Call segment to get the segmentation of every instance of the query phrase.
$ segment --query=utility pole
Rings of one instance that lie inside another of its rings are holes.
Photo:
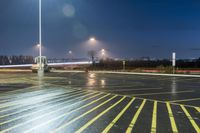
[[[42,70],[43,70],[42,65],[42,9],[41,0],[39,0],[39,46],[40,44],[39,50],[39,54],[40,60],[39,69]]]

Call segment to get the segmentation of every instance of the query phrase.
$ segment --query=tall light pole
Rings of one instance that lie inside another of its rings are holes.
[[[93,49],[94,47],[95,46],[91,46],[92,48],[92,50],[88,51],[88,54],[91,58],[93,66],[95,62],[94,60],[96,59],[94,59],[96,54],[96,51]],[[97,40],[93,37],[91,37],[90,39],[89,37],[89,42],[91,45],[95,45]]]
[[[39,54],[40,60],[39,69],[42,70],[42,56],[41,58],[42,54],[42,11],[41,7],[42,9],[41,0],[39,0],[39,46],[40,44],[39,50]]]

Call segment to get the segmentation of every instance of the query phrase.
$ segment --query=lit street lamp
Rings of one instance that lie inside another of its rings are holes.
[[[88,51],[88,55],[89,55],[92,61],[93,66],[95,62],[95,60],[96,50],[95,52],[94,47],[95,46],[91,46],[91,50]],[[94,37],[90,37],[92,38],[89,38],[88,43],[91,45],[96,45],[96,39]]]
[[[89,40],[93,42],[95,42],[97,40],[93,37],[92,36]]]
[[[39,50],[39,56],[40,54],[40,50],[41,46],[42,45],[38,44],[36,46]]]
[[[72,54],[72,51],[67,52],[70,54]]]
[[[69,53],[67,55],[69,60],[72,60],[73,56],[72,55],[72,51],[71,50],[67,52]]]
[[[105,58],[105,49],[101,49],[101,56],[104,61]]]

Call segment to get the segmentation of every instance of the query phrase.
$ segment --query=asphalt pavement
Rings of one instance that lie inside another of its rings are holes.
[[[0,75],[0,133],[27,133],[31,132],[40,133],[75,133],[73,132],[80,133],[101,133],[99,132],[108,133],[132,133],[172,133],[200,133],[200,78],[190,77],[171,77],[165,76],[114,74],[97,73],[93,72],[86,73],[82,72],[60,72],[46,73],[42,75],[26,72],[27,73],[19,72],[2,72]]]

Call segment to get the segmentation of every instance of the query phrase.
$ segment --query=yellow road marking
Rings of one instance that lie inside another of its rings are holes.
[[[195,108],[200,114],[200,107],[195,107]]]
[[[169,116],[172,129],[173,133],[178,133],[177,127],[175,122],[173,114],[170,106],[169,102],[166,102],[166,104]]]
[[[120,118],[130,106],[133,102],[135,99],[136,98],[132,98],[132,99],[126,106],[115,118],[103,131],[102,133],[107,133],[113,126]]]
[[[134,126],[140,113],[142,110],[146,102],[146,100],[145,98],[137,111],[134,116],[130,124],[129,125],[129,126],[126,131],[126,133],[131,133]]]
[[[83,102],[98,96],[99,95],[103,94],[101,93],[99,94],[94,95],[91,97],[89,97],[83,100],[80,100],[79,102],[68,105],[62,108],[60,108],[58,109],[47,113],[34,118],[34,119],[29,120],[22,123],[17,124],[9,128],[2,130],[1,133],[4,133],[16,128],[20,126],[22,126],[30,122],[41,118],[54,113],[58,111],[62,110],[69,107],[70,106],[72,106],[80,102]],[[74,100],[73,98],[72,100]]]
[[[169,101],[163,101],[155,99],[144,98],[140,97],[135,97],[138,99],[142,100],[147,99],[145,100],[154,102],[155,100],[160,103],[164,103],[164,104]],[[169,104],[174,105],[179,105],[177,106],[182,105],[186,106],[184,107],[189,107],[194,108],[198,106],[195,106],[183,104],[173,103],[173,102]],[[127,97],[132,98],[132,96],[130,95],[126,95]],[[120,96],[125,96],[123,95],[117,94]],[[116,93],[111,93],[114,94]]]
[[[64,98],[51,101],[49,101],[51,99],[45,100],[50,102],[43,103],[45,104],[40,104],[35,106],[31,106],[27,108],[19,110],[20,111],[16,111],[12,113],[4,114],[6,115],[1,115],[0,118],[2,118],[16,114],[17,114],[30,109],[41,107],[45,105],[49,104],[53,102],[57,102],[67,99],[72,98],[78,96],[82,94],[86,94],[86,95],[83,95],[83,97],[87,96],[87,94],[87,92],[80,92],[82,93],[79,92],[78,94],[76,93],[67,97]],[[64,95],[60,96],[55,98],[57,98],[65,96],[66,96],[68,95]],[[6,109],[6,111],[11,110],[13,110],[13,108],[9,109]],[[93,94],[95,93],[88,93],[88,95]],[[5,112],[5,110],[1,110],[1,112]],[[18,108],[20,107],[15,107]],[[39,111],[38,109],[37,112]]]
[[[50,106],[44,109],[39,110],[35,112],[19,116],[20,117],[15,117],[14,119],[8,120],[1,123],[0,124],[1,125],[3,125],[19,119],[22,118],[32,115],[45,110],[53,108],[59,105],[61,105],[65,103],[69,103],[67,102],[72,101],[76,99],[81,99],[79,96],[78,98],[72,99],[68,101],[61,103]],[[49,112],[47,113],[34,118],[34,119],[28,121],[32,121],[43,117],[56,112],[64,109],[68,107],[69,106],[71,106],[78,103],[78,102],[76,103],[72,104],[62,108],[57,109],[51,112]],[[95,97],[102,94],[103,93],[99,93],[99,94],[94,95],[91,97],[89,97],[81,101],[78,101],[81,102],[82,102]],[[93,94],[90,94],[86,95],[83,97],[90,95],[91,95]],[[27,120],[25,123],[28,122]],[[20,123],[19,125],[21,125]]]
[[[93,104],[94,103],[95,103],[106,97],[110,95],[111,94],[106,94],[108,95],[105,95],[95,100],[94,100],[91,102],[87,104],[75,109],[65,113],[50,120],[41,124],[34,127],[24,132],[25,133],[31,132],[32,131],[40,127],[50,123],[63,117],[74,112],[82,109]],[[115,97],[117,96],[112,96]]]
[[[28,90],[26,89],[30,90],[25,92],[35,92],[31,90],[39,91],[44,89],[39,89],[35,90],[35,88],[39,87],[37,86],[33,86],[29,87],[21,89],[14,90],[6,92],[5,92],[1,94],[0,95],[1,98],[5,98],[9,97],[7,98],[12,97],[9,95],[15,95],[19,94],[24,93],[24,90]],[[19,92],[18,93],[18,91],[19,91]],[[22,92],[21,93],[21,91],[22,91]]]
[[[153,110],[152,120],[151,133],[156,133],[157,117],[157,101],[154,101],[154,105]]]
[[[80,133],[88,127],[99,118],[113,108],[123,101],[126,97],[125,95],[124,97],[123,97],[118,101],[114,104],[99,114],[88,122],[78,130],[74,133]]]
[[[42,91],[37,91],[36,93],[36,91],[32,93],[33,92],[28,93],[30,92],[27,93],[28,92],[24,92],[28,94],[25,95],[27,96],[23,96],[23,94],[14,94],[17,96],[13,96],[13,95],[8,98],[4,100],[1,100],[2,103],[0,103],[0,106],[4,104],[12,103],[13,102],[22,101],[22,99],[33,97],[33,98],[36,97],[43,96],[41,95],[47,94],[47,93],[46,94],[47,90],[40,90]],[[59,91],[50,90],[49,92],[48,90],[48,94],[51,94],[58,93],[57,95],[60,95],[68,93],[76,92],[75,90],[65,91],[67,92],[62,92],[58,90]],[[50,96],[52,97],[55,97],[56,95],[54,96]],[[21,95],[20,97],[18,96]]]
[[[105,95],[97,99],[92,101],[93,102],[87,103],[87,104],[80,107],[72,110],[63,114],[52,119],[42,123],[42,124],[36,126],[24,132],[25,133],[27,133],[33,131],[33,130],[45,125],[49,124],[50,123],[63,117],[69,114],[82,109],[95,103],[106,97],[110,95],[111,94],[106,94],[108,95]]]
[[[193,90],[189,90],[191,91],[180,91],[174,92],[174,93],[170,91],[171,92],[165,92],[155,93],[151,93],[137,94],[131,96],[138,96],[149,95],[153,95],[162,94],[160,95],[165,94],[172,94],[185,93],[190,93],[195,91]]]
[[[180,105],[185,114],[189,120],[196,131],[198,133],[200,133],[200,128],[198,126],[189,113],[183,105]]]
[[[193,98],[191,99],[185,99],[179,100],[167,101],[170,102],[178,102],[191,101],[200,100],[200,98]]]
[[[20,104],[20,105],[24,104],[22,105],[30,105],[29,101],[35,103],[33,102],[40,101],[41,101],[45,99],[45,100],[48,99],[50,99],[48,98],[54,96],[59,95],[64,93],[60,92],[57,92],[54,94],[53,92],[48,94],[43,95],[39,95],[27,98],[28,99],[24,98],[26,99],[21,99],[17,101],[5,102],[7,103],[0,104],[0,109],[16,105]]]
[[[96,106],[93,108],[89,110],[81,115],[77,117],[62,125],[54,130],[53,133],[56,132],[57,132],[65,127],[79,119],[92,112],[100,107],[104,105],[113,99],[117,97],[117,95],[114,95],[114,96],[107,100],[97,106]]]

